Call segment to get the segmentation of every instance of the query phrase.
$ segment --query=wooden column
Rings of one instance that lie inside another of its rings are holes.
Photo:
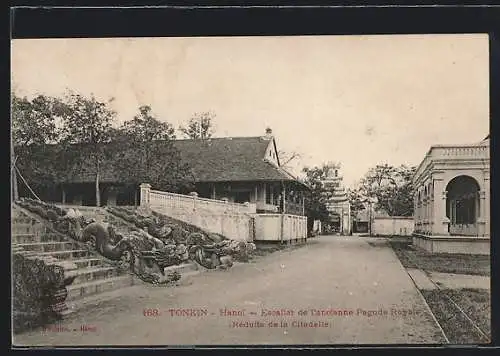
[[[282,206],[283,206],[282,210],[283,215],[286,211],[286,189],[284,181],[282,184]]]
[[[212,186],[212,192],[211,196],[212,194],[212,199],[216,199],[216,188],[214,183]]]
[[[305,216],[305,199],[304,192],[302,192],[302,215]]]
[[[285,204],[286,198],[285,200],[285,195],[286,191],[284,182],[282,182],[282,203],[281,222],[281,241],[283,244],[284,234],[284,230]]]

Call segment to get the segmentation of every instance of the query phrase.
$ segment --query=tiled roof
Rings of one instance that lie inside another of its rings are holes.
[[[203,141],[199,140],[178,140],[174,141],[174,145],[180,152],[182,159],[190,165],[192,169],[197,181],[211,182],[234,181],[285,181],[296,180],[293,176],[284,170],[264,160],[265,153],[270,141],[262,137],[236,137],[232,138],[215,138]]]
[[[298,181],[295,177],[283,169],[264,160],[265,153],[270,141],[263,137],[236,137],[234,138],[215,138],[208,140],[178,140],[172,141],[175,147],[179,150],[182,160],[192,168],[196,181],[201,182],[261,181]],[[85,162],[84,167],[78,167],[77,172],[69,181],[74,182],[95,182],[95,174],[90,162]],[[102,183],[111,182],[116,182],[119,174],[111,164],[101,164],[100,180]]]

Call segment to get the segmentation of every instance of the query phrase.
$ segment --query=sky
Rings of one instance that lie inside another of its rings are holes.
[[[455,35],[298,36],[80,39],[56,39],[12,40],[11,45],[11,74],[12,86],[16,94],[30,98],[37,94],[60,96],[68,89],[103,100],[114,98],[110,105],[117,113],[119,122],[132,119],[141,105],[150,105],[155,116],[177,127],[189,120],[193,113],[209,111],[215,113],[215,137],[264,135],[267,126],[272,129],[279,150],[301,154],[290,169],[297,174],[303,166],[311,167],[328,162],[340,162],[345,185],[352,188],[370,168],[380,163],[418,165],[431,145],[480,142],[489,132],[489,63],[488,38],[486,34]]]

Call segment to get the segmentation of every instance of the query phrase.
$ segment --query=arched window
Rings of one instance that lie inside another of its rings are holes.
[[[478,197],[480,189],[479,185],[475,179],[468,176],[462,175],[454,178],[446,185],[447,197],[447,215],[450,219],[452,224],[475,224],[478,216],[479,202]]]

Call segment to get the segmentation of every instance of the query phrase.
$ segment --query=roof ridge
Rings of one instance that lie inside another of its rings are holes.
[[[264,137],[266,136],[226,136],[224,137],[213,137],[205,139],[193,139],[189,138],[185,139],[174,139],[171,141],[178,141],[176,142],[185,141],[202,141],[219,140],[223,140],[242,139],[258,139],[269,140]]]

